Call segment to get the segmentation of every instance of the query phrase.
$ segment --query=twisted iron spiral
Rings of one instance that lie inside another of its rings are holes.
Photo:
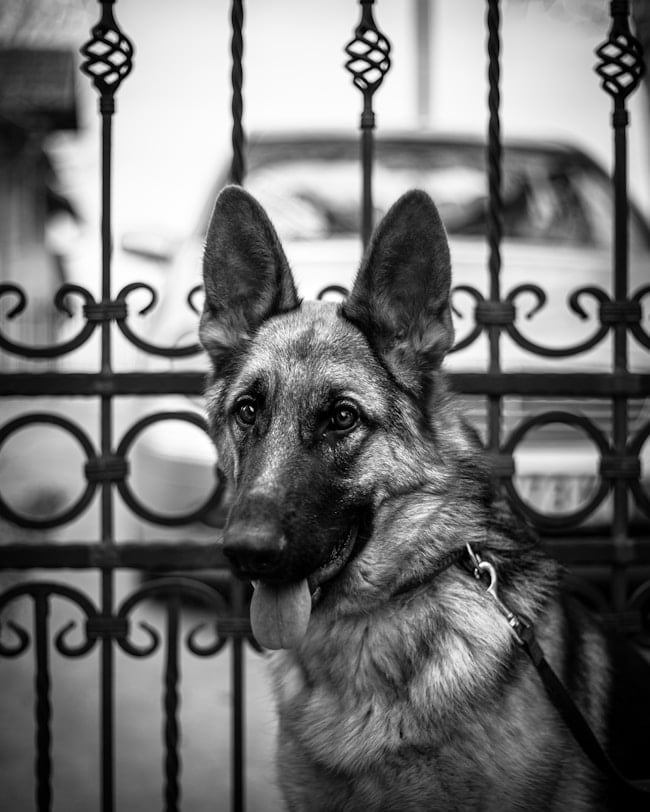
[[[363,92],[372,95],[380,86],[391,65],[390,54],[391,47],[389,41],[379,30],[374,19],[371,3],[375,0],[362,0],[362,18],[355,30],[353,39],[345,45],[345,51],[349,58],[345,64],[346,69],[352,74],[354,84]]]
[[[607,40],[595,50],[601,61],[596,65],[596,71],[601,79],[601,85],[606,92],[616,99],[623,101],[638,87],[646,68],[643,57],[643,50],[641,44],[631,33],[628,20],[629,6],[627,0],[616,0],[611,4],[612,26]]]
[[[114,17],[111,2],[102,2],[102,18],[91,30],[91,39],[81,47],[80,51],[85,58],[81,65],[82,72],[90,78],[102,96],[111,97],[115,94],[121,83],[132,70],[134,49],[133,44],[120,28]]]

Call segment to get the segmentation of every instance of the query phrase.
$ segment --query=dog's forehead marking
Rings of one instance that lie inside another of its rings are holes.
[[[261,327],[238,376],[238,382],[245,384],[256,380],[273,378],[276,385],[291,388],[294,394],[299,390],[312,387],[317,383],[350,394],[356,394],[380,409],[385,400],[384,389],[377,382],[383,378],[383,372],[371,352],[365,339],[357,329],[339,315],[337,305],[330,302],[305,302],[299,309],[271,319]]]

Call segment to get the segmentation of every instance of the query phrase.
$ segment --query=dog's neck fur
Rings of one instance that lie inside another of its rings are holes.
[[[427,752],[440,748],[485,721],[485,735],[489,735],[497,688],[505,673],[514,669],[515,647],[510,629],[482,585],[461,568],[451,567],[437,576],[426,588],[353,614],[340,612],[333,601],[314,612],[308,633],[300,648],[274,655],[275,685],[283,723],[291,728],[311,760],[343,774],[360,774],[388,756],[386,747],[392,748],[394,756],[406,747]],[[530,594],[525,601],[516,601],[515,609],[534,621],[543,609],[544,596]],[[552,631],[552,618],[547,619],[547,631]],[[368,694],[368,685],[374,685],[374,693]],[[368,576],[368,571],[359,575],[359,581]]]
[[[484,508],[493,516],[490,528],[473,500],[467,500],[465,513],[458,512],[458,501],[418,491],[410,502],[400,495],[399,508],[389,499],[377,512],[372,530],[404,550],[397,573],[394,561],[383,563],[371,541],[331,586],[314,612],[306,638],[297,650],[279,654],[280,702],[293,704],[303,698],[305,711],[320,715],[315,697],[328,692],[329,672],[338,674],[332,684],[350,685],[349,702],[356,703],[355,685],[362,696],[364,684],[384,685],[382,701],[391,702],[418,692],[420,683],[429,685],[426,705],[408,713],[424,713],[428,721],[422,725],[429,730],[432,715],[437,727],[458,724],[461,710],[469,712],[510,664],[514,650],[511,630],[481,583],[476,581],[469,569],[461,566],[441,567],[441,561],[470,541],[495,563],[501,577],[503,595],[516,613],[533,624],[545,609],[558,581],[557,566],[541,556],[535,545],[514,556],[515,542],[506,535],[509,522],[515,522],[507,510],[495,511],[494,503]],[[421,566],[423,558],[430,560],[428,580],[416,590],[396,595],[412,582],[411,560]],[[530,568],[530,590],[510,594],[509,581],[513,570],[524,570]],[[423,646],[429,653],[427,675],[409,671],[414,649],[419,660]],[[407,545],[395,529],[406,524],[412,534]],[[342,658],[339,648],[346,652],[359,651],[354,663]],[[372,639],[376,629],[381,629],[381,646]],[[413,641],[413,624],[418,623],[416,646]],[[390,624],[380,622],[383,614],[390,615]]]

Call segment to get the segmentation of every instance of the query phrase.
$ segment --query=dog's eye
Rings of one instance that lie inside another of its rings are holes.
[[[249,396],[245,396],[238,399],[235,404],[234,412],[235,418],[241,427],[250,427],[255,423],[257,415],[257,405],[255,399]]]
[[[354,428],[359,421],[359,413],[357,409],[354,405],[347,402],[340,402],[335,405],[331,413],[328,428],[333,431],[340,432],[347,432]]]

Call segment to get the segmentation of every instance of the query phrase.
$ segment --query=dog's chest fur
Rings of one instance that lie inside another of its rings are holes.
[[[591,804],[571,795],[577,788],[576,775],[588,771],[553,709],[540,692],[536,674],[513,648],[509,631],[502,618],[487,609],[480,594],[451,578],[436,592],[437,608],[423,625],[421,607],[385,608],[363,616],[333,618],[325,613],[313,617],[308,641],[299,650],[277,653],[272,660],[280,724],[278,762],[282,786],[290,810],[502,810],[593,810]],[[552,614],[544,619],[548,635],[559,633],[563,618]],[[445,618],[446,605],[466,605],[466,612]],[[417,646],[417,653],[407,651],[406,645]],[[502,790],[507,783],[509,803]],[[542,765],[536,773],[530,765]]]

